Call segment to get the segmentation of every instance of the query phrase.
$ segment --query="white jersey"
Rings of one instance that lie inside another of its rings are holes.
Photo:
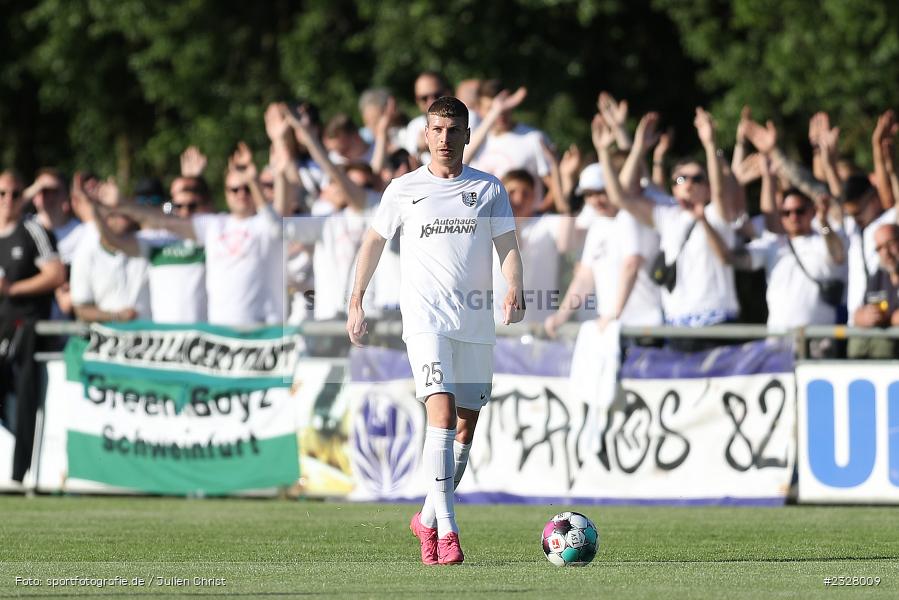
[[[281,225],[279,219],[267,205],[252,217],[240,219],[228,214],[195,215],[192,220],[198,243],[206,248],[206,285],[208,297],[208,318],[210,323],[231,326],[249,326],[265,323],[272,306],[270,261],[277,256],[274,251],[276,246],[280,247]]]
[[[523,281],[526,305],[525,323],[542,323],[546,317],[557,310],[562,294],[559,288],[559,276],[560,254],[557,248],[560,228],[565,217],[548,214],[517,221],[517,233],[524,271]],[[497,299],[503,299],[508,287],[497,258],[493,268],[493,278],[494,294]],[[494,312],[496,320],[501,320],[503,311],[502,303],[497,301]]]
[[[182,240],[173,236],[167,239],[144,242],[144,254],[149,262],[149,283],[151,308],[154,321],[158,323],[174,323],[189,324],[207,321],[206,262],[205,250],[193,240]]]
[[[671,293],[666,288],[662,292],[662,302],[667,324],[683,326],[704,326],[722,322],[736,317],[739,311],[735,286],[733,268],[725,263],[716,255],[703,226],[699,225],[691,213],[679,207],[656,204],[653,208],[653,221],[661,239],[661,248],[669,265],[676,260],[676,285]],[[729,224],[719,213],[714,204],[709,203],[705,208],[706,218],[729,249],[734,246],[736,236]]]
[[[496,177],[465,166],[459,176],[447,179],[436,176],[425,166],[392,181],[386,190],[372,224],[373,229],[388,241],[400,229],[401,292],[400,303],[403,319],[403,339],[419,333],[435,333],[464,342],[495,344],[495,329],[492,304],[493,239],[516,228],[505,188]]]
[[[834,324],[836,317],[836,309],[821,298],[818,282],[839,277],[840,266],[832,261],[824,237],[816,232],[809,235],[793,237],[791,241],[796,255],[791,252],[785,235],[767,235],[746,245],[753,269],[764,267],[766,271],[767,283],[768,326],[773,329],[788,328],[817,324]]]
[[[649,268],[659,249],[659,236],[650,228],[641,224],[627,211],[621,210],[612,218],[598,215],[589,229],[580,262],[592,270],[596,294],[598,298],[597,311],[599,316],[613,317],[618,300],[620,278],[624,260],[637,254],[643,258],[643,264],[637,273],[636,280],[619,319],[625,326],[654,326],[662,324],[661,297],[659,287],[650,279]]]
[[[74,305],[94,305],[101,310],[111,312],[132,308],[138,312],[137,318],[143,320],[151,320],[151,307],[148,280],[148,260],[142,256],[130,256],[120,251],[111,251],[101,244],[99,236],[88,236],[79,246],[74,255],[70,279],[71,299]]]

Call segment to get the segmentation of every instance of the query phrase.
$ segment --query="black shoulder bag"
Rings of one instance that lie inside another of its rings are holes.
[[[798,266],[805,276],[813,282],[819,287],[821,299],[830,306],[835,307],[839,307],[842,303],[845,287],[845,283],[839,279],[827,279],[820,281],[811,276],[802,263],[791,242],[790,238],[787,235],[786,239],[788,246],[796,261]]]
[[[695,220],[689,227],[684,240],[680,246],[673,262],[669,264],[666,262],[664,249],[660,250],[653,262],[650,274],[651,278],[657,285],[665,287],[669,292],[673,291],[676,284],[676,263],[685,246],[689,239],[696,224]]]

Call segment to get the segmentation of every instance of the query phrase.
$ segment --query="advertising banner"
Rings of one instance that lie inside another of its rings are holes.
[[[839,364],[807,362],[799,364],[796,369],[799,415],[799,500],[803,502],[824,503],[899,503],[899,371],[895,363],[848,362]]]
[[[68,478],[93,481],[133,491],[166,494],[216,494],[294,484],[298,478],[296,405],[289,393],[300,337],[280,327],[244,334],[225,328],[209,326],[167,326],[132,323],[121,325],[92,325],[88,338],[71,339],[65,350],[67,382],[62,390],[54,385],[54,394],[65,396],[66,412]]]
[[[784,503],[795,463],[795,399],[791,347],[782,343],[759,342],[688,355],[652,348],[632,348],[622,366],[622,383],[612,403],[582,401],[585,395],[569,377],[572,345],[558,342],[499,340],[495,353],[495,373],[492,400],[481,412],[467,472],[457,492],[462,501],[558,502],[733,503],[768,504]],[[298,395],[302,409],[301,458],[305,491],[313,495],[342,496],[358,500],[409,500],[424,497],[429,482],[419,465],[426,419],[423,405],[415,399],[410,367],[404,351],[367,348],[352,351],[348,365],[300,365]]]

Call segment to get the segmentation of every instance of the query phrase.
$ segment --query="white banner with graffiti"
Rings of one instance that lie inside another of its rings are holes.
[[[481,414],[467,472],[457,492],[462,501],[556,502],[784,503],[795,462],[795,399],[791,352],[789,347],[761,342],[690,355],[656,349],[632,348],[622,369],[622,388],[612,404],[603,408],[574,400],[567,371],[571,353],[570,344],[541,341],[527,346],[503,339],[497,347],[493,397]],[[369,348],[353,353],[347,365],[324,362],[300,365],[298,394],[305,420],[301,433],[301,471],[306,493],[362,500],[405,500],[423,497],[429,480],[419,465],[426,419],[423,407],[416,399],[405,352]]]

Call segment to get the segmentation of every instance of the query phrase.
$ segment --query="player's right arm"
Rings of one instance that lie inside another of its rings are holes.
[[[367,326],[362,305],[364,294],[372,278],[387,240],[380,235],[374,228],[369,228],[361,244],[357,260],[355,281],[349,304],[346,328],[351,342],[358,347],[363,347],[362,339],[367,332]]]

